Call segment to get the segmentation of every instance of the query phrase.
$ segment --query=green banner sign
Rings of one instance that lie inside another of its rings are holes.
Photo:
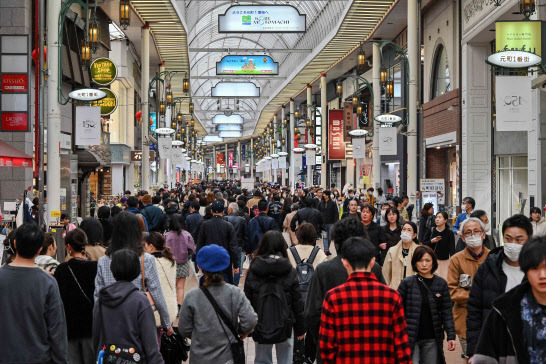
[[[101,106],[101,115],[105,116],[111,114],[116,110],[118,101],[117,96],[113,91],[107,88],[101,88],[100,90],[104,91],[107,96],[103,99],[91,102],[91,106]]]
[[[496,45],[496,52],[511,51],[519,51],[531,53],[541,56],[542,34],[542,21],[500,21],[496,23],[496,29],[495,33],[496,37],[495,41]]]
[[[91,65],[90,72],[91,70],[91,77],[94,82],[100,85],[105,86],[110,84],[116,79],[117,75],[117,68],[114,62],[107,58],[97,58]]]

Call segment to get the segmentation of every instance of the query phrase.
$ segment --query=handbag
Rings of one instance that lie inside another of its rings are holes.
[[[223,325],[221,325],[224,332],[230,343],[230,348],[232,353],[233,359],[234,364],[245,364],[245,359],[244,342],[240,338],[237,332],[232,323],[225,314],[219,306],[208,290],[205,286],[200,286],[200,288],[203,292],[213,307],[216,313],[219,320],[221,319],[231,332],[233,335],[236,341],[233,343],[225,331]]]
[[[144,256],[142,256],[141,259],[141,266],[142,286],[142,290],[143,292],[147,297],[153,309],[156,310],[155,303],[155,302],[150,292],[146,289],[145,278],[145,271],[144,260]]]
[[[188,358],[188,353],[190,349],[190,345],[186,339],[182,337],[178,331],[178,329],[173,327],[174,331],[174,334],[170,336],[163,334],[161,337],[161,343],[160,352],[166,364],[180,364],[181,361],[186,361]]]

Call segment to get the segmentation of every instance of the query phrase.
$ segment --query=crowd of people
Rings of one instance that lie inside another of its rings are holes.
[[[203,182],[155,192],[139,191],[135,196],[128,190],[116,206],[99,206],[95,215],[75,224],[66,213],[61,218],[66,256],[60,257],[55,236],[31,222],[18,226],[4,241],[5,258],[0,269],[0,346],[3,352],[0,363],[167,363],[164,340],[175,337],[190,342],[189,363],[245,363],[245,339],[254,341],[254,362],[260,364],[276,363],[445,363],[445,351],[459,351],[462,360],[472,363],[543,363],[546,347],[546,225],[540,209],[531,207],[530,216],[514,215],[503,222],[499,242],[492,236],[487,212],[477,209],[473,197],[466,197],[452,227],[446,211],[434,211],[434,205],[425,203],[417,219],[406,195],[387,198],[380,189],[358,194],[353,188],[299,188],[295,190],[272,184],[257,184],[253,190],[241,189],[239,182]],[[196,276],[198,287],[186,292],[187,279]]]

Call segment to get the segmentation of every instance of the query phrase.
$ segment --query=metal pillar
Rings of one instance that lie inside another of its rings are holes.
[[[418,67],[419,63],[418,34],[418,30],[419,26],[418,22],[419,0],[408,0],[408,54],[409,72],[408,89],[409,93],[408,112],[408,116],[409,120],[407,128],[407,154],[408,158],[407,177],[407,192],[411,203],[415,204],[417,188],[417,114],[418,92]]]
[[[142,65],[141,78],[141,88],[142,110],[141,141],[142,154],[141,167],[141,181],[140,186],[142,190],[149,191],[150,177],[149,148],[145,140],[148,135],[149,125],[149,106],[148,102],[149,94],[148,96],[149,74],[149,56],[150,52],[149,47],[149,38],[150,32],[148,23],[142,27],[142,35],[141,42],[142,50],[141,61]]]
[[[329,189],[329,184],[327,180],[327,149],[328,127],[327,95],[327,88],[326,75],[325,73],[321,73],[320,85],[321,89],[321,130],[322,128],[321,137],[321,158],[322,162],[321,167],[321,184],[324,188]]]
[[[250,140],[251,159],[250,164],[250,171],[251,177],[254,181],[254,168],[255,164],[254,157],[254,142],[252,137]]]
[[[277,124],[277,114],[275,113],[274,115],[272,128],[273,126],[273,138],[276,142],[271,142],[271,154],[277,154],[277,149],[276,147],[278,138],[277,137],[277,132],[275,128]],[[277,183],[277,169],[276,167],[273,171],[273,175],[272,182]],[[277,162],[278,164],[278,160],[277,158]]]
[[[312,105],[312,90],[311,85],[308,84],[306,89],[307,103],[308,106],[306,112],[307,110],[307,118],[311,119],[312,115],[312,109],[308,107],[310,106],[308,105]],[[313,185],[313,170],[314,166],[310,165],[309,166],[309,161],[307,161],[307,187],[309,187]],[[313,142],[310,140],[311,136],[311,135],[308,128],[307,132],[308,138],[307,140],[309,144]]]
[[[159,157],[159,166],[157,176],[158,177],[157,182],[160,188],[164,186],[167,181],[166,171],[167,159],[160,156]],[[169,108],[165,108],[165,116],[163,116],[163,123],[161,127],[170,127]],[[160,101],[164,98],[164,94],[162,91],[162,87],[159,86],[161,85],[158,81],[156,89],[157,91],[157,96]],[[159,69],[161,73],[165,72],[165,64],[163,61]],[[165,80],[165,76],[161,76],[161,79]],[[168,137],[167,135],[162,137]]]
[[[62,3],[59,1],[47,1],[47,26],[48,34],[47,38],[48,48],[48,57],[47,64],[49,72],[47,80],[48,93],[47,132],[47,145],[48,149],[47,158],[47,195],[48,199],[47,204],[47,225],[51,219],[51,211],[60,211],[60,169],[61,171],[60,150],[61,119],[60,106],[58,102],[58,87],[62,87],[59,83],[59,55],[58,48],[60,47],[58,33],[58,21]]]
[[[217,158],[216,147],[214,144],[213,149],[212,163],[213,169],[213,180],[216,181],[217,175]]]
[[[236,157],[237,155],[238,170],[237,177],[240,181],[241,177],[242,159],[241,148],[241,143],[239,139],[237,146],[237,150]]]
[[[288,138],[286,142],[290,144],[290,163],[289,168],[290,174],[289,172],[290,184],[290,190],[293,191],[295,190],[295,165],[294,167],[295,158],[293,148],[294,150],[294,141],[289,139]],[[290,138],[294,138],[295,120],[294,114],[295,108],[294,100],[290,98],[290,119],[289,123],[290,129]]]
[[[381,168],[381,159],[379,151],[379,123],[375,121],[375,117],[381,114],[381,81],[380,77],[381,61],[381,52],[379,43],[373,43],[373,69],[372,73],[373,93],[374,97],[373,101],[374,107],[373,135],[372,156],[372,186],[377,189],[381,183],[381,178],[380,174]]]
[[[226,142],[225,147],[224,161],[225,179],[227,180],[229,179],[229,175],[228,158],[228,145]]]
[[[38,1],[39,11],[39,70],[35,70],[35,72],[39,72],[39,84],[34,86],[39,88],[39,145],[34,145],[39,154],[38,188],[39,190],[39,200],[38,213],[39,225],[48,224],[48,221],[44,221],[44,139],[44,132],[45,120],[44,116],[45,104],[45,77],[44,66],[45,60],[44,56],[45,26],[45,0]]]

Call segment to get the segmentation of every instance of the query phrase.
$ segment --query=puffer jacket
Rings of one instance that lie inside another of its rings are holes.
[[[427,290],[435,335],[438,346],[438,363],[445,363],[445,359],[443,355],[443,349],[444,329],[447,334],[447,340],[455,340],[456,336],[452,310],[453,305],[447,283],[444,279],[434,274],[434,278],[430,290],[436,295],[434,296]],[[419,284],[426,284],[418,282],[419,275],[417,274],[412,276],[405,278],[398,287],[398,291],[402,297],[407,325],[407,329],[409,342],[412,353],[418,336],[422,299]]]
[[[295,231],[297,225],[300,225],[305,222],[311,223],[315,228],[318,235],[323,230],[323,221],[321,213],[317,209],[310,207],[305,207],[297,212],[294,216],[291,222],[291,226],[290,227],[292,231]]]
[[[467,325],[467,355],[472,356],[478,342],[482,327],[491,310],[493,301],[505,293],[507,278],[502,269],[502,262],[505,260],[504,247],[498,247],[490,252],[487,258],[477,271],[472,284],[467,305],[468,307],[468,313],[466,321]]]
[[[542,217],[538,222],[532,221],[531,222],[531,223],[533,227],[533,235],[536,236],[546,236],[546,222],[544,217]]]
[[[266,257],[257,257],[252,261],[245,280],[244,291],[254,310],[257,310],[260,287],[264,282],[274,280],[279,280],[283,288],[286,295],[287,303],[291,312],[291,321],[296,337],[304,334],[306,330],[304,316],[304,301],[301,294],[299,283],[296,272],[287,258],[276,256],[270,256]]]

